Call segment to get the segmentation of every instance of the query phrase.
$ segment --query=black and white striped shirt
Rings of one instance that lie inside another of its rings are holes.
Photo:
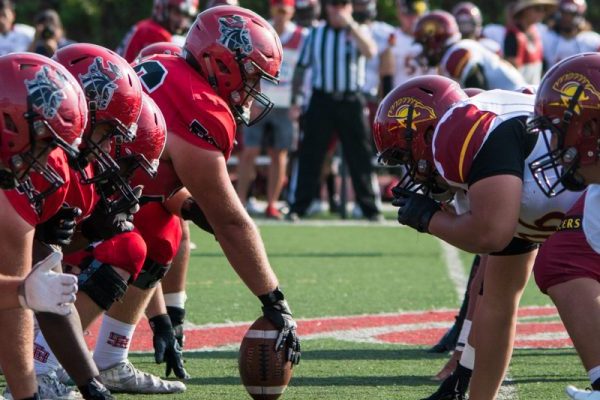
[[[311,68],[312,85],[313,89],[329,93],[352,93],[359,92],[365,84],[365,71],[366,59],[360,52],[349,29],[336,29],[323,22],[312,28],[308,37],[303,44],[298,63],[300,67]]]

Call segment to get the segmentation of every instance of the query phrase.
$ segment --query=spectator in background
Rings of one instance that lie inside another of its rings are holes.
[[[503,47],[504,58],[516,67],[528,84],[537,85],[541,80],[543,65],[543,47],[537,24],[542,22],[556,4],[556,0],[517,0],[512,9],[512,21],[508,24]]]
[[[154,0],[152,17],[141,21],[132,27],[117,50],[117,53],[122,56],[129,62],[133,62],[141,50],[148,45],[156,42],[173,41],[173,36],[182,34],[188,29],[197,12],[198,4],[198,0]]]
[[[321,10],[321,6],[319,0],[297,0],[295,3],[295,10],[294,19],[297,24],[304,27],[311,27],[315,25],[320,18]]]
[[[545,64],[549,68],[562,60],[579,53],[588,52],[600,51],[600,35],[590,30],[589,24],[585,19],[585,15],[587,8],[587,4],[585,0],[560,0],[557,12],[554,21],[554,26],[546,31],[543,36],[543,47]]]
[[[26,51],[30,46],[34,36],[34,28],[27,25],[17,24],[15,22],[16,15],[14,2],[11,0],[0,0],[0,56],[13,52],[21,52]]]
[[[49,57],[53,56],[57,49],[64,47],[75,42],[66,38],[62,23],[59,15],[55,10],[49,9],[37,14],[35,18],[35,38],[31,46],[30,51]]]
[[[292,20],[294,13],[294,0],[271,0],[270,10],[271,18],[270,22],[279,36],[283,47],[283,59],[281,68],[279,86],[266,83],[262,86],[263,92],[274,102],[274,109],[254,126],[244,127],[244,148],[240,156],[240,164],[238,170],[237,192],[243,204],[246,205],[249,188],[255,177],[255,159],[260,153],[264,136],[270,132],[268,147],[270,159],[267,183],[267,206],[265,212],[265,217],[280,220],[282,216],[276,205],[286,178],[287,155],[292,146],[297,129],[296,123],[290,119],[289,114],[292,77],[302,43],[307,34],[306,29],[295,24]]]
[[[421,46],[414,43],[413,31],[419,17],[426,13],[429,8],[428,0],[396,0],[396,15],[399,22],[399,26],[396,32],[394,40],[393,54],[395,62],[394,87],[404,82],[410,78],[421,75],[425,72],[418,62],[418,57],[421,52]]]
[[[294,220],[305,215],[320,181],[319,176],[331,136],[336,131],[342,144],[345,158],[348,164],[357,201],[365,218],[378,221],[381,217],[371,182],[371,176],[373,169],[371,158],[372,153],[366,120],[364,114],[365,101],[361,92],[365,81],[365,59],[376,55],[377,47],[366,27],[356,22],[352,16],[353,8],[350,0],[327,0],[326,5],[326,21],[312,28],[303,48],[294,74],[290,115],[297,119],[300,114],[300,106],[303,102],[304,94],[302,90],[305,70],[311,67],[312,85],[312,94],[305,118],[304,137],[299,149],[298,183],[289,218]]]

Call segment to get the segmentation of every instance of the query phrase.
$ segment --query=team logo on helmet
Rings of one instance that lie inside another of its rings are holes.
[[[119,87],[115,82],[124,77],[118,66],[108,60],[108,68],[105,68],[102,57],[96,57],[93,63],[89,66],[87,74],[79,74],[79,78],[83,86],[85,93],[87,99],[96,101],[98,110],[105,110],[111,102],[114,92]]]
[[[44,118],[51,119],[55,117],[62,102],[66,97],[62,89],[66,78],[60,72],[56,71],[56,75],[62,83],[60,85],[49,76],[49,68],[45,65],[41,70],[37,72],[34,79],[30,80],[26,79],[25,83],[27,87],[29,100],[33,106],[42,112]]]
[[[568,107],[571,100],[575,94],[579,86],[583,86],[583,90],[578,98],[573,110],[578,116],[581,112],[581,109],[600,109],[600,93],[594,86],[587,77],[579,73],[576,73],[568,73],[562,76],[553,84],[552,89],[560,93],[561,101],[549,104],[552,105],[560,105]]]
[[[238,15],[228,16],[219,18],[219,29],[221,36],[219,39],[219,43],[223,45],[233,52],[248,55],[253,51],[253,47],[250,38],[249,30],[246,27],[246,20],[242,17]]]
[[[433,108],[427,106],[415,99],[410,97],[404,97],[395,101],[388,110],[387,116],[394,119],[398,122],[398,126],[391,129],[406,128],[409,117],[409,112],[412,107],[412,113],[411,120],[412,118],[411,129],[416,130],[416,125],[428,121],[433,120],[437,118]]]

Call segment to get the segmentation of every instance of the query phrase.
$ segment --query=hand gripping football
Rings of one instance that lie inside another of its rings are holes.
[[[239,355],[239,369],[242,382],[251,397],[256,400],[275,400],[283,394],[292,376],[292,365],[285,357],[285,348],[279,351],[275,351],[275,344],[279,332],[267,318],[261,317],[254,322],[246,333],[241,343]]]

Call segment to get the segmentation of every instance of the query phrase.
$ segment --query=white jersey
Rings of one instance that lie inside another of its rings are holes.
[[[35,32],[34,28],[30,26],[21,24],[15,24],[12,30],[3,35],[0,33],[0,56],[15,52],[24,52],[29,51],[29,48],[33,40]]]
[[[368,25],[372,36],[377,46],[378,51],[377,55],[367,60],[365,68],[366,68],[366,77],[365,84],[362,91],[372,96],[377,96],[379,87],[380,79],[379,69],[380,65],[380,58],[382,54],[389,46],[389,37],[394,34],[395,28],[387,23],[379,21],[375,21]]]
[[[396,87],[412,77],[423,75],[429,71],[419,64],[418,59],[422,51],[421,45],[415,43],[414,38],[398,28],[395,32],[395,44],[392,50],[395,62],[394,87]]]
[[[283,57],[280,71],[279,84],[275,85],[265,82],[262,85],[263,93],[267,95],[276,108],[289,108],[291,103],[291,89],[294,70],[298,60],[300,51],[302,44],[308,33],[308,29],[302,28],[292,22],[288,22],[283,33],[280,35],[283,51]]]
[[[598,253],[600,253],[600,184],[593,184],[588,186],[585,199],[583,219],[583,230],[588,244]]]
[[[462,87],[466,87],[466,80],[475,67],[479,67],[486,79],[489,89],[517,90],[527,84],[517,69],[481,44],[476,41],[468,39],[463,39],[451,46],[445,53],[440,63],[440,73],[457,81]]]
[[[600,51],[600,34],[589,31],[581,32],[574,37],[570,38],[565,38],[553,30],[546,30],[542,37],[544,53],[544,58],[548,66],[552,66],[562,60],[576,54],[587,52],[595,52]]]
[[[502,56],[503,52],[505,36],[506,36],[506,28],[504,25],[496,24],[488,24],[483,28],[482,33],[483,37],[496,43],[499,49],[499,55]]]
[[[444,114],[434,133],[433,150],[436,167],[444,179],[452,185],[468,191],[467,178],[470,166],[491,133],[502,123],[512,118],[526,116],[533,112],[534,96],[513,92],[498,90],[491,90],[473,97],[457,105]],[[566,191],[552,198],[548,198],[541,190],[528,168],[528,164],[548,151],[542,134],[540,134],[534,148],[525,161],[519,220],[515,236],[533,242],[542,242],[553,233],[564,215],[582,194]],[[552,182],[556,177],[549,176]]]

